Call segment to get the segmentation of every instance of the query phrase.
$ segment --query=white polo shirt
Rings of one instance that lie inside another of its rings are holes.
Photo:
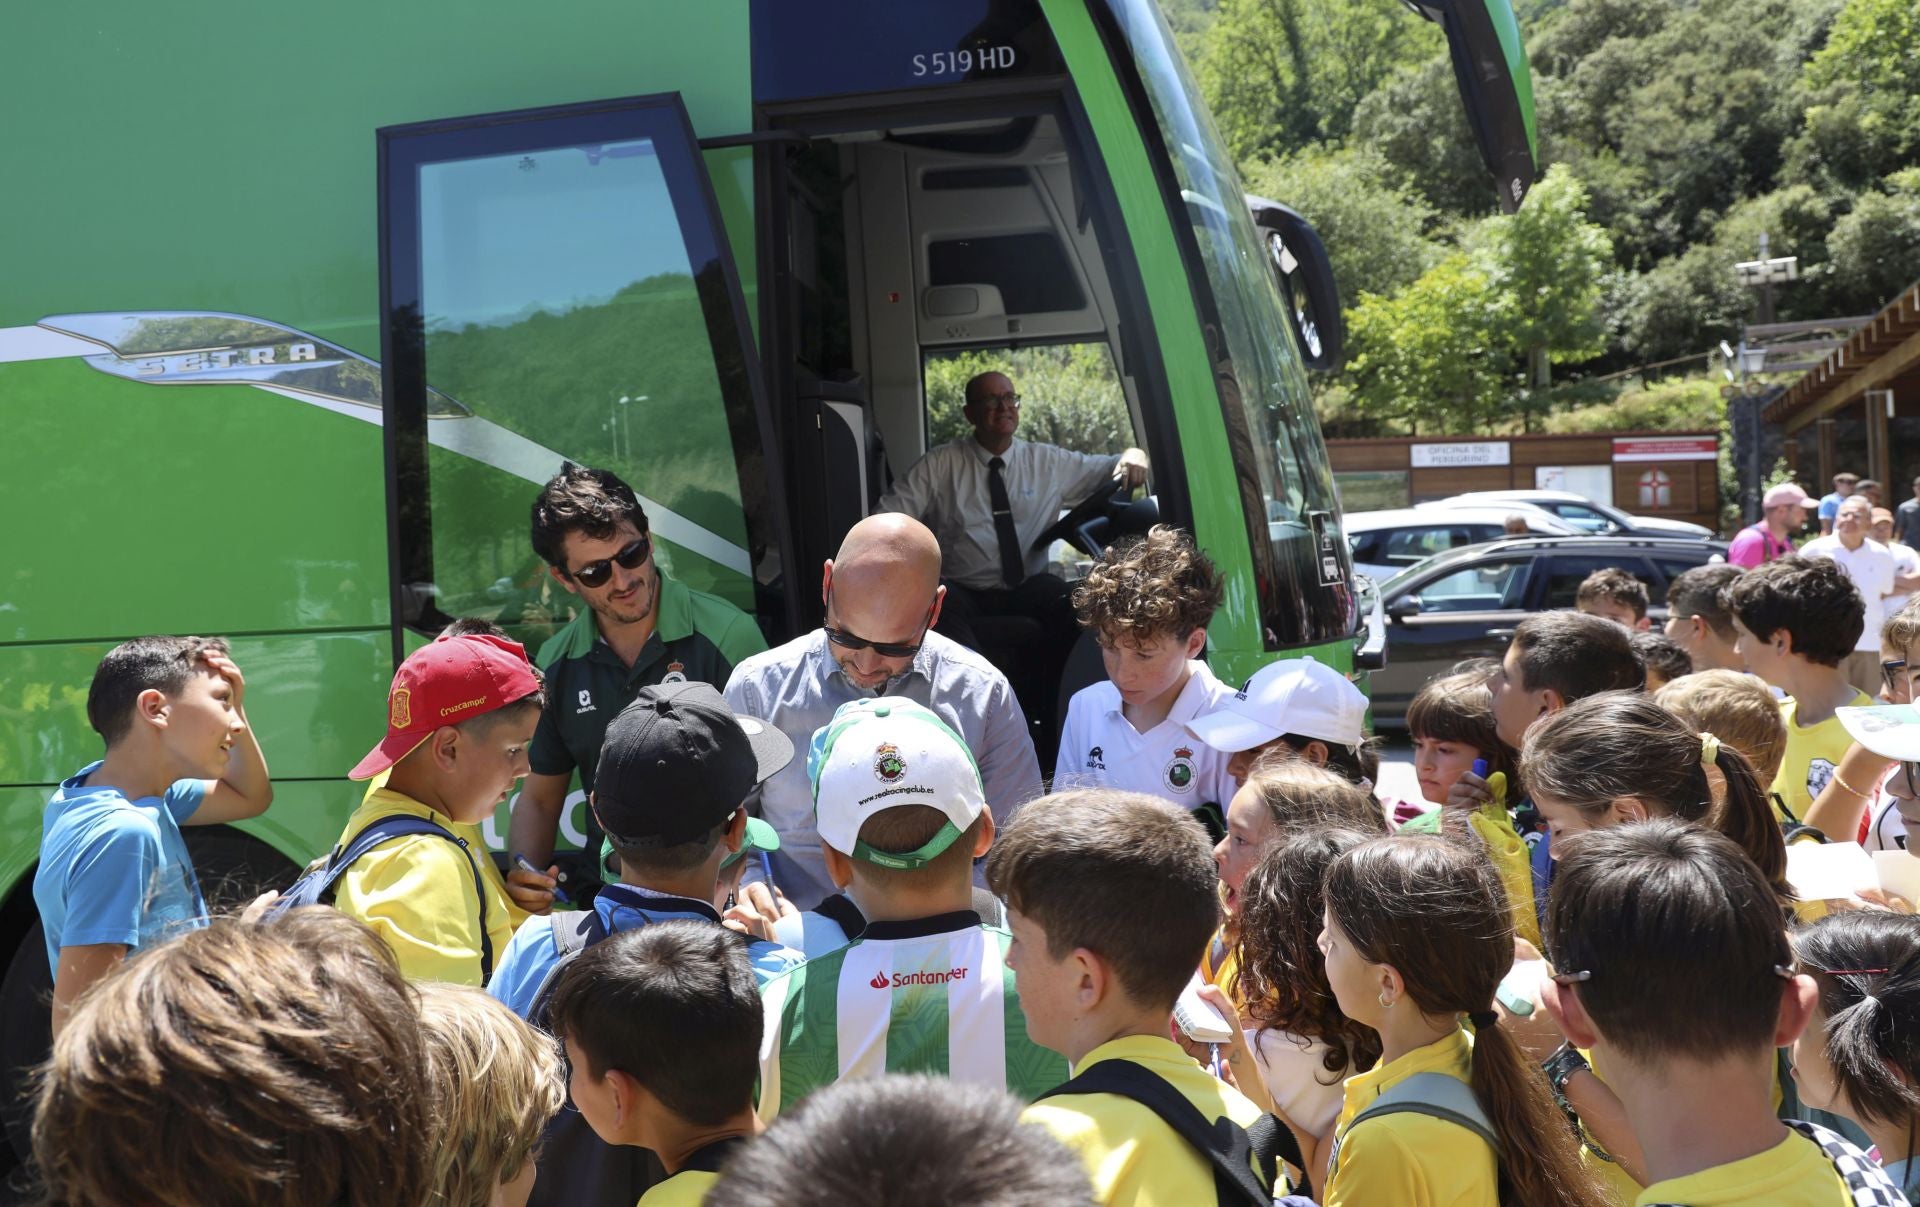
[[[993,456],[969,434],[928,451],[878,502],[877,510],[912,515],[934,532],[942,552],[942,577],[979,591],[1005,588],[990,493],[989,463]],[[1062,506],[1079,503],[1112,477],[1118,456],[1083,453],[1015,438],[1001,458],[1010,507],[1029,577],[1046,570],[1046,550],[1031,548],[1038,536],[1057,521]]]
[[[1920,554],[1906,544],[1890,543],[1885,546],[1895,561],[1895,568],[1897,576],[1912,576],[1920,573]],[[1890,620],[1904,608],[1912,597],[1912,592],[1895,592],[1882,599],[1883,618]]]
[[[1224,810],[1237,788],[1227,768],[1231,756],[1200,741],[1186,726],[1194,717],[1213,711],[1234,695],[1234,689],[1220,682],[1204,662],[1189,661],[1191,675],[1165,719],[1146,733],[1139,732],[1123,715],[1121,696],[1111,681],[1104,680],[1081,690],[1072,697],[1062,731],[1052,790],[1094,786],[1118,788],[1156,795],[1189,809],[1214,801]]]
[[[1865,606],[1864,626],[1854,651],[1879,652],[1881,645],[1881,630],[1886,614],[1884,610],[1885,597],[1894,591],[1896,560],[1886,546],[1867,538],[1857,549],[1849,551],[1835,534],[1808,541],[1799,552],[1804,556],[1821,556],[1834,560],[1853,583]]]

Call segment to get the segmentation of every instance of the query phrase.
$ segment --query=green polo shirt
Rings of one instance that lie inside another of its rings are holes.
[[[545,672],[548,699],[528,753],[532,772],[545,775],[579,773],[582,787],[590,792],[607,723],[633,700],[641,688],[665,682],[699,681],[723,690],[737,662],[768,647],[754,620],[724,599],[684,586],[662,573],[655,631],[629,669],[600,635],[592,611],[584,610],[542,647],[537,660]],[[598,850],[603,835],[589,812],[585,820],[588,840],[583,849]]]

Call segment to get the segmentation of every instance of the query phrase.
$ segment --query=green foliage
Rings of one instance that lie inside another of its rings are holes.
[[[1457,252],[1441,260],[1408,287],[1391,295],[1365,294],[1348,316],[1354,400],[1374,419],[1395,423],[1413,433],[1488,431],[1502,418],[1502,402],[1511,386],[1502,339],[1502,306],[1491,279],[1466,253]]]
[[[1517,213],[1485,219],[1474,234],[1500,305],[1504,343],[1538,362],[1532,384],[1546,386],[1546,363],[1575,363],[1596,357],[1606,346],[1598,316],[1599,286],[1612,255],[1611,241],[1605,230],[1586,221],[1587,192],[1565,165],[1556,165],[1537,183]]]
[[[1806,138],[1799,149],[1842,182],[1865,185],[1920,155],[1920,14],[1911,0],[1849,0],[1836,16],[1825,45],[1807,60],[1801,83],[1810,96],[1805,115]]]
[[[1389,293],[1411,284],[1442,252],[1427,233],[1438,217],[1426,200],[1408,188],[1390,163],[1375,151],[1351,146],[1337,149],[1315,146],[1282,158],[1256,162],[1246,170],[1245,184],[1251,193],[1284,201],[1307,218],[1325,242],[1344,308],[1353,308],[1362,293]]]
[[[1543,423],[1543,430],[1555,433],[1573,433],[1619,431],[1673,431],[1719,429],[1725,409],[1717,377],[1700,377],[1669,379],[1642,387],[1630,387],[1619,392],[1611,401],[1554,414]]]
[[[1854,286],[1854,311],[1864,312],[1909,285],[1920,272],[1920,168],[1910,168],[1887,177],[1885,191],[1875,190],[1861,194],[1851,211],[1835,223],[1826,243],[1831,254],[1830,271],[1834,279]]]
[[[1105,344],[1069,344],[965,352],[929,358],[924,373],[928,410],[929,448],[971,432],[963,413],[965,383],[981,372],[998,371],[1010,376],[1022,398],[1019,437],[1080,451],[1117,454],[1137,443],[1125,399]]]

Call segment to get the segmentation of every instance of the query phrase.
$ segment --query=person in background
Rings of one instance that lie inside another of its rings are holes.
[[[477,988],[427,981],[418,986],[422,1039],[441,1134],[435,1146],[437,1202],[445,1207],[524,1207],[535,1181],[535,1149],[548,1122],[567,1100],[561,1061],[553,1041]]]
[[[1692,672],[1692,663],[1687,653],[1676,641],[1659,632],[1644,631],[1633,634],[1632,646],[1645,668],[1645,691],[1655,692],[1668,683]]]
[[[610,471],[565,462],[539,493],[531,507],[531,542],[552,580],[584,605],[573,619],[540,648],[537,660],[549,685],[549,701],[529,751],[529,772],[509,821],[509,848],[546,872],[516,866],[507,875],[507,889],[521,910],[544,914],[553,904],[559,866],[551,861],[561,815],[576,770],[585,794],[595,790],[594,774],[606,726],[645,686],[694,680],[721,687],[741,660],[767,647],[754,619],[724,599],[683,585],[663,571],[647,516],[633,488]],[[610,870],[601,859],[604,835],[590,811],[585,811],[581,863],[569,883],[572,902],[584,905]]]
[[[1720,593],[1743,572],[1737,565],[1711,564],[1690,569],[1670,580],[1667,593],[1668,616],[1662,631],[1686,651],[1693,672],[1721,669],[1743,672],[1747,669],[1735,648],[1738,637],[1730,614],[1721,602]]]
[[[706,1200],[718,1207],[1091,1207],[1096,1203],[1085,1170],[1067,1149],[1040,1129],[1021,1123],[1017,1101],[990,1088],[931,1076],[892,1074],[830,1085],[775,1121],[730,1161]]]
[[[1861,479],[1856,486],[1856,493],[1866,498],[1872,508],[1877,508],[1881,507],[1881,495],[1882,487],[1879,481],[1871,479]]]
[[[39,865],[32,884],[53,977],[51,1032],[57,1038],[78,998],[130,953],[207,922],[207,910],[181,826],[224,823],[259,816],[274,799],[267,764],[243,711],[245,680],[220,639],[157,636],[132,639],[110,650],[97,666],[87,697],[86,718],[105,743],[105,756],[63,781],[45,807]]]
[[[1822,535],[1832,533],[1839,506],[1844,500],[1854,494],[1860,479],[1858,475],[1845,471],[1835,474],[1832,480],[1833,491],[1818,501],[1818,518]]]
[[[1080,625],[1096,637],[1108,679],[1073,694],[1064,723],[1052,788],[1109,787],[1161,796],[1184,808],[1211,813],[1210,828],[1217,827],[1234,787],[1227,755],[1196,739],[1189,724],[1198,716],[1213,711],[1234,694],[1199,658],[1206,646],[1206,627],[1223,596],[1220,575],[1184,532],[1157,524],[1144,538],[1109,548],[1073,594]]]
[[[940,547],[926,526],[904,515],[874,515],[855,524],[822,572],[823,627],[740,664],[726,685],[726,699],[736,712],[803,739],[828,725],[841,705],[860,699],[908,700],[931,710],[960,735],[975,757],[995,824],[1003,824],[1041,792],[1040,767],[1026,718],[1005,675],[979,654],[930,629],[944,606],[947,590],[939,583]],[[760,812],[778,833],[782,846],[770,856],[774,880],[798,909],[809,910],[835,891],[822,854],[806,760],[797,758],[764,786]],[[746,879],[749,893],[761,873],[750,863]]]
[[[1800,551],[1802,557],[1831,559],[1852,583],[1863,604],[1863,623],[1853,651],[1841,661],[1842,672],[1854,686],[1869,693],[1879,685],[1878,663],[1885,597],[1897,591],[1913,589],[1920,581],[1899,576],[1895,560],[1885,546],[1870,538],[1872,506],[1858,493],[1843,502],[1837,512],[1834,533],[1808,542]]]
[[[1610,567],[1595,571],[1580,583],[1576,596],[1576,608],[1579,612],[1608,619],[1633,632],[1644,631],[1650,628],[1648,613],[1650,598],[1645,584],[1628,572],[1617,568]]]
[[[1795,483],[1783,483],[1770,488],[1763,497],[1763,518],[1736,534],[1728,549],[1727,562],[1733,566],[1747,568],[1763,564],[1793,552],[1791,537],[1805,526],[1807,496]],[[1828,531],[1832,525],[1826,501],[1820,503],[1822,531]]]
[[[1884,1171],[1912,1203],[1920,1194],[1920,1090],[1920,917],[1864,910],[1829,915],[1793,936],[1800,974],[1811,977],[1819,993],[1806,1028],[1792,1045],[1792,1068],[1802,1103],[1852,1120],[1871,1138]]]
[[[1524,536],[1528,534],[1529,529],[1526,517],[1518,512],[1507,515],[1503,523],[1503,534],[1511,536]]]
[[[948,600],[935,624],[937,631],[972,650],[983,649],[974,623],[986,617],[1027,616],[1041,625],[1043,666],[1032,680],[1053,691],[1078,633],[1068,583],[1046,570],[1048,550],[1034,547],[1039,536],[1058,521],[1061,511],[1119,483],[1131,490],[1146,483],[1148,456],[1136,447],[1117,455],[1085,453],[1018,439],[1021,397],[1007,374],[987,371],[967,382],[963,415],[974,431],[928,451],[877,501],[876,512],[901,512],[924,523],[936,536],[942,553],[940,575]],[[1031,713],[1048,712],[1042,700],[1028,700]]]
[[[1194,719],[1188,727],[1206,744],[1231,756],[1226,767],[1236,784],[1243,784],[1256,761],[1272,751],[1291,753],[1314,765],[1326,767],[1354,783],[1371,783],[1377,770],[1377,756],[1369,750],[1364,730],[1368,700],[1345,675],[1309,656],[1275,661],[1254,674],[1243,689],[1222,699],[1218,707]]]
[[[1828,559],[1791,556],[1748,572],[1727,587],[1722,595],[1740,633],[1738,650],[1752,672],[1787,695],[1779,702],[1787,730],[1787,751],[1770,790],[1784,812],[1783,820],[1800,820],[1828,783],[1851,742],[1835,713],[1841,707],[1871,704],[1871,699],[1850,682],[1840,666],[1859,638],[1865,610],[1859,594],[1837,564]]]
[[[1912,596],[1912,587],[1900,587],[1901,582],[1920,585],[1920,552],[1909,545],[1895,540],[1895,514],[1883,508],[1875,508],[1872,513],[1871,539],[1885,546],[1895,560],[1896,590],[1882,598],[1882,612],[1885,617],[1891,617],[1901,610]]]
[[[1897,538],[1901,543],[1910,547],[1920,548],[1920,477],[1916,477],[1911,485],[1915,496],[1900,503],[1895,514],[1895,527]]]

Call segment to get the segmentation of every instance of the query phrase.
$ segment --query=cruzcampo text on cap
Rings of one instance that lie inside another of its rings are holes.
[[[1230,754],[1250,750],[1290,734],[1351,748],[1363,743],[1367,698],[1342,674],[1308,656],[1274,662],[1256,673],[1243,689],[1213,711],[1193,719],[1187,726],[1196,736],[1214,748]]]
[[[756,786],[785,766],[793,756],[793,745],[783,734],[756,718],[735,715],[716,688],[698,681],[647,686],[607,726],[596,771],[593,807],[603,829],[624,847],[673,846],[698,840],[732,817]]]
[[[964,740],[932,711],[908,699],[861,699],[842,705],[828,724],[815,732],[808,755],[808,771],[814,797],[817,829],[822,840],[835,851],[887,868],[910,869],[924,866],[953,844],[986,807],[978,766]],[[881,851],[860,840],[860,831],[868,819],[884,810],[903,805],[921,805],[941,811],[948,820],[928,842],[909,852]]]
[[[443,726],[456,725],[540,692],[540,681],[520,644],[488,634],[443,636],[413,652],[398,668],[389,690],[387,735],[348,773],[351,780],[368,780],[393,766]]]

